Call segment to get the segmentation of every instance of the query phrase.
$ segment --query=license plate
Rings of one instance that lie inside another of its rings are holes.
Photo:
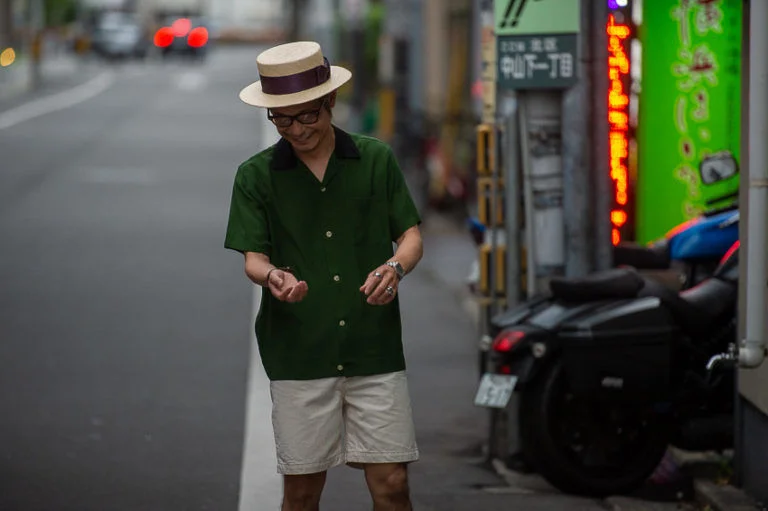
[[[475,399],[475,405],[480,406],[496,408],[502,408],[506,407],[517,383],[518,377],[514,375],[504,375],[485,373],[482,378],[477,391]]]

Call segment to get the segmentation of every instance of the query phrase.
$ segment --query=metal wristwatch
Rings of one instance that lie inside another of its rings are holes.
[[[402,279],[405,275],[405,271],[403,267],[399,262],[395,261],[390,261],[386,263],[386,264],[394,269],[397,275],[398,280]]]

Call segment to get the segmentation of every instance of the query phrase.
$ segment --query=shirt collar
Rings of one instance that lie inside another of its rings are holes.
[[[281,137],[275,146],[272,156],[270,166],[272,170],[288,170],[296,167],[298,161],[294,151],[290,143],[285,139]],[[334,153],[338,158],[349,159],[359,159],[361,155],[354,141],[350,135],[337,127],[333,126],[335,134],[335,144]]]

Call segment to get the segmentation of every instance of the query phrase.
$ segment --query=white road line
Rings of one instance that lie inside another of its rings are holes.
[[[115,78],[113,73],[108,71],[102,73],[88,82],[63,92],[35,100],[19,106],[5,112],[0,113],[0,130],[6,129],[43,115],[65,109],[86,101],[102,93],[114,83]]]
[[[251,330],[251,350],[244,447],[240,488],[239,511],[279,510],[282,494],[282,480],[276,472],[276,457],[273,431],[271,423],[271,398],[269,392],[269,381],[264,371],[259,354],[253,327],[257,313],[261,303],[261,288],[254,285]],[[265,148],[273,144],[278,137],[273,125],[266,117],[259,115],[259,127],[261,148]]]
[[[246,429],[240,487],[239,511],[279,510],[282,494],[282,481],[276,470],[276,457],[273,431],[271,421],[271,399],[269,391],[269,381],[263,369],[258,350],[255,335],[251,334],[251,351],[246,419]],[[254,285],[253,300],[253,313],[251,325],[252,333],[256,314],[260,305],[261,297],[261,288]]]

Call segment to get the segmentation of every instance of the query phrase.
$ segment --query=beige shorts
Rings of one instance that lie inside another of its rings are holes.
[[[405,371],[364,377],[344,377],[302,381],[288,380],[272,381],[270,385],[273,407],[272,417],[277,453],[278,473],[289,475],[317,473],[345,463],[353,465],[369,463],[402,463],[416,461],[419,456]]]

